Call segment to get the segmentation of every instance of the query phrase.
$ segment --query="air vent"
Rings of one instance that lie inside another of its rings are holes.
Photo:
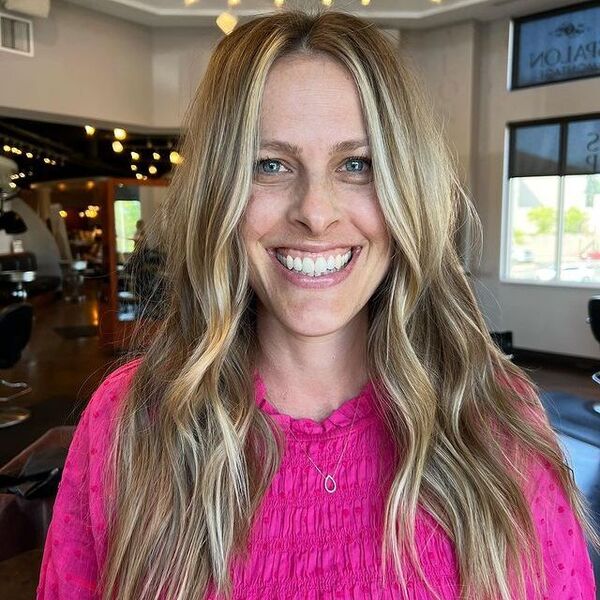
[[[0,50],[3,50],[28,56],[33,56],[32,22],[27,20],[0,13]]]

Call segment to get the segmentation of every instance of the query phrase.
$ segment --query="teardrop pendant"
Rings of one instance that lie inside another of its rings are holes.
[[[327,492],[332,493],[336,491],[337,487],[337,485],[332,475],[327,475],[324,482],[324,486]]]

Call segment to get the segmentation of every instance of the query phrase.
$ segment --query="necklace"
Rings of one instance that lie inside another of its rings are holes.
[[[308,459],[324,479],[324,487],[327,492],[331,494],[337,490],[337,484],[334,476],[336,474],[347,446],[349,435],[353,428],[355,421],[359,402],[361,398],[359,398],[355,408],[352,424],[346,436],[344,447],[332,475],[330,474],[325,475],[321,469],[316,464],[301,444],[301,446]],[[292,423],[290,423],[290,432],[296,441],[300,446],[300,442],[293,432]],[[271,402],[275,407],[281,413],[277,406],[271,401]]]

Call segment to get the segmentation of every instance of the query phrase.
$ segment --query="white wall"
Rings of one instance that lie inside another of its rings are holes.
[[[509,92],[506,87],[508,56],[509,19],[485,23],[465,23],[423,32],[402,32],[403,47],[413,56],[428,87],[437,101],[435,108],[445,116],[447,134],[457,150],[462,163],[463,173],[472,175],[466,179],[484,228],[483,252],[480,268],[475,270],[478,294],[489,328],[493,330],[512,330],[515,347],[585,357],[600,358],[600,349],[585,321],[589,297],[600,292],[600,288],[570,288],[500,282],[500,258],[505,130],[507,122],[597,112],[600,89],[600,79],[594,78]]]
[[[50,115],[63,115],[73,118],[129,124],[150,125],[152,118],[152,35],[149,29],[58,0],[53,0],[49,19],[33,18],[34,43],[35,57],[29,57],[0,51],[0,112],[6,114],[12,111],[37,111]]]
[[[477,27],[475,22],[466,22],[455,25],[423,31],[419,30],[404,30],[401,36],[401,56],[406,56],[426,84],[427,89],[432,95],[436,111],[441,118],[446,136],[458,158],[461,171],[461,179],[467,186],[472,184],[472,159],[477,117],[477,58],[476,54],[477,38]]]
[[[218,42],[223,36],[216,26],[212,28],[156,28],[152,34],[153,47],[152,54],[153,105],[152,122],[156,127],[177,128],[181,124],[187,107],[206,69],[211,53]]]

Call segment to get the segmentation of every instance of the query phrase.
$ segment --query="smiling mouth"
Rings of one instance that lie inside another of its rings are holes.
[[[351,261],[355,253],[355,248],[350,248],[344,252],[316,254],[302,256],[300,252],[288,251],[281,249],[275,249],[274,252],[277,259],[285,268],[296,273],[315,278],[343,271]]]

